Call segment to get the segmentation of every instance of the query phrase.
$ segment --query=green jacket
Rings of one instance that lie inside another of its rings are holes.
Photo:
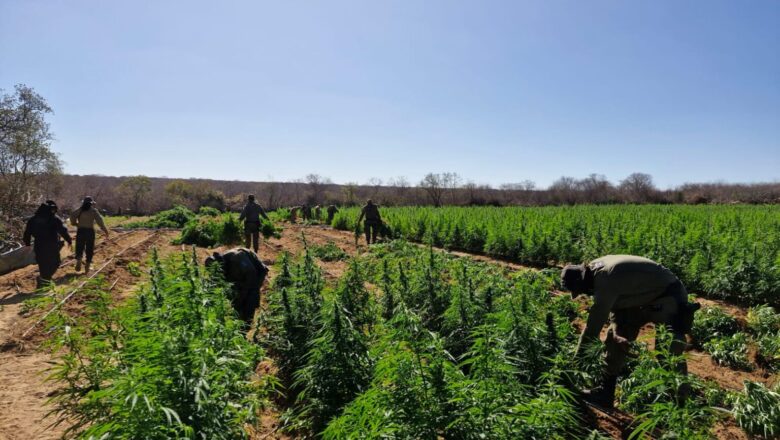
[[[243,220],[247,222],[260,223],[260,216],[268,220],[268,217],[263,209],[260,205],[255,202],[251,202],[246,204],[241,213],[239,217],[239,221]]]
[[[649,259],[641,257],[628,255],[608,255],[592,261],[588,266],[593,272],[594,289],[593,300],[585,328],[582,333],[577,350],[578,354],[583,343],[598,339],[602,328],[607,323],[610,313],[649,304],[664,294],[667,288],[679,279],[669,269]]]

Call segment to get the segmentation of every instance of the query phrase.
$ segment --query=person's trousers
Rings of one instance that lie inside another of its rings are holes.
[[[244,226],[245,226],[245,247],[249,249],[254,249],[255,253],[257,253],[259,248],[259,223],[255,222],[246,222]]]
[[[91,228],[78,228],[76,236],[76,247],[75,252],[76,260],[79,262],[86,253],[86,264],[90,264],[93,258],[95,242],[95,230]]]
[[[364,231],[366,236],[366,240],[368,244],[375,243],[377,239],[381,226],[381,222],[373,220],[366,220],[364,224]]]
[[[41,248],[35,248],[36,261],[40,270],[39,271],[38,288],[43,287],[44,284],[51,281],[54,275],[58,269],[61,262],[59,251],[59,246],[57,245],[53,248],[45,247],[45,249]]]
[[[675,320],[683,304],[687,302],[687,292],[682,284],[677,284],[674,291],[655,300],[648,305],[615,311],[612,316],[612,322],[609,328],[605,342],[606,354],[606,375],[616,376],[620,374],[627,363],[628,355],[628,347],[617,342],[615,336],[619,336],[631,342],[636,340],[642,327],[649,323],[653,323],[657,326],[662,325],[669,329],[674,336],[668,352],[675,356],[682,355],[686,346],[685,333],[674,326]],[[687,374],[687,366],[684,361],[676,366],[678,371]]]

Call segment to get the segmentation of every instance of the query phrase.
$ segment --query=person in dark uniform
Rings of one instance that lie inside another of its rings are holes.
[[[600,386],[584,391],[585,399],[608,408],[613,406],[617,379],[626,365],[630,342],[635,341],[641,328],[648,323],[667,326],[672,332],[674,338],[669,351],[675,355],[681,355],[686,345],[685,335],[690,332],[694,313],[699,305],[695,303],[688,303],[688,294],[683,284],[669,269],[647,258],[628,255],[607,255],[584,265],[566,265],[561,274],[562,285],[575,296],[584,293],[593,297],[593,304],[589,311],[588,319],[575,352],[575,357],[582,355],[585,346],[597,340],[604,325],[611,319],[605,343],[606,353],[606,364],[605,375]],[[683,360],[677,367],[680,373],[687,373],[687,366]]]
[[[56,216],[57,206],[53,201],[48,201],[38,207],[33,217],[29,219],[24,230],[23,239],[25,245],[29,247],[34,238],[33,247],[39,270],[39,276],[37,280],[37,289],[43,288],[51,283],[51,279],[58,269],[61,262],[60,253],[63,244],[58,237],[62,237],[70,246],[72,241],[65,226],[60,218]]]
[[[207,258],[205,263],[207,267],[219,263],[226,280],[232,284],[233,288],[232,304],[239,318],[245,322],[245,331],[250,328],[256,310],[260,304],[260,288],[266,277],[268,269],[258,258],[256,254],[245,248],[234,248],[222,254],[215,252]]]
[[[260,226],[261,222],[260,217],[270,221],[270,220],[264,210],[255,200],[255,195],[249,194],[247,198],[248,200],[240,215],[239,220],[244,220],[244,230],[246,243],[245,244],[246,248],[253,248],[256,253],[259,251],[259,244]]]
[[[307,204],[303,204],[301,207],[301,212],[303,221],[306,222],[311,221],[312,217],[312,208]]]
[[[376,243],[379,232],[382,225],[382,221],[378,206],[373,203],[371,199],[369,199],[366,204],[362,207],[360,215],[357,222],[359,224],[365,218],[364,228],[367,244]]]
[[[327,223],[328,225],[332,224],[333,218],[334,220],[335,214],[339,211],[338,209],[335,205],[329,205],[327,208]]]

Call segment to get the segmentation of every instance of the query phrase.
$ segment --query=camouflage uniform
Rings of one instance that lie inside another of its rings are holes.
[[[312,214],[311,207],[305,204],[301,206],[302,217],[304,221],[310,221],[312,216]]]
[[[241,213],[239,219],[244,221],[245,244],[246,248],[253,248],[255,252],[258,252],[259,246],[260,222],[261,224],[260,216],[268,220],[268,217],[262,207],[254,201],[251,201],[246,204]]]
[[[382,225],[382,221],[378,206],[369,201],[366,205],[362,207],[360,216],[358,220],[358,225],[364,217],[365,219],[364,228],[367,244],[375,243],[380,229]]]

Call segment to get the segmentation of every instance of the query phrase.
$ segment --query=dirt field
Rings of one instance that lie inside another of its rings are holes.
[[[31,266],[0,277],[0,440],[52,439],[59,438],[65,430],[64,426],[55,427],[49,426],[54,419],[45,417],[48,411],[46,401],[53,387],[45,381],[45,372],[52,362],[52,353],[48,352],[43,344],[47,330],[36,324],[46,311],[40,310],[24,313],[24,301],[35,296],[34,290],[37,267]],[[102,268],[101,275],[114,286],[112,290],[118,301],[131,295],[142,278],[134,276],[126,269],[129,262],[139,262],[143,265],[153,246],[163,255],[182,250],[181,246],[172,245],[171,241],[178,233],[174,231],[135,230],[115,233],[112,241],[99,240],[92,271]],[[262,241],[261,258],[266,265],[272,266],[282,251],[296,253],[304,249],[303,232],[309,244],[323,245],[331,241],[350,255],[365,251],[364,245],[356,246],[352,234],[321,227],[284,224],[282,238]],[[750,372],[736,371],[714,364],[705,353],[690,351],[689,366],[691,373],[716,382],[726,389],[740,390],[745,379],[771,384],[778,378],[761,370]],[[621,418],[615,419],[597,411],[588,410],[585,417],[618,439],[631,419]],[[278,433],[277,411],[270,407],[261,417],[261,424],[251,436],[256,439],[282,439],[289,438]],[[84,275],[75,273],[72,256],[66,255],[55,279],[57,284],[67,291],[74,289],[85,279]],[[318,261],[328,279],[335,280],[343,274],[346,268],[346,261],[327,262]],[[735,426],[719,426],[718,439],[748,438]],[[457,256],[498,264],[513,270],[528,270],[520,265],[456,252]],[[70,312],[78,313],[78,291],[62,306]],[[744,316],[744,309],[716,303],[740,318]],[[263,374],[273,370],[273,363],[265,363],[258,366],[258,373]],[[204,258],[213,250],[197,249],[199,256]],[[653,331],[649,326],[641,337],[652,337]],[[272,267],[268,282],[276,275]],[[716,304],[708,300],[707,305]]]

